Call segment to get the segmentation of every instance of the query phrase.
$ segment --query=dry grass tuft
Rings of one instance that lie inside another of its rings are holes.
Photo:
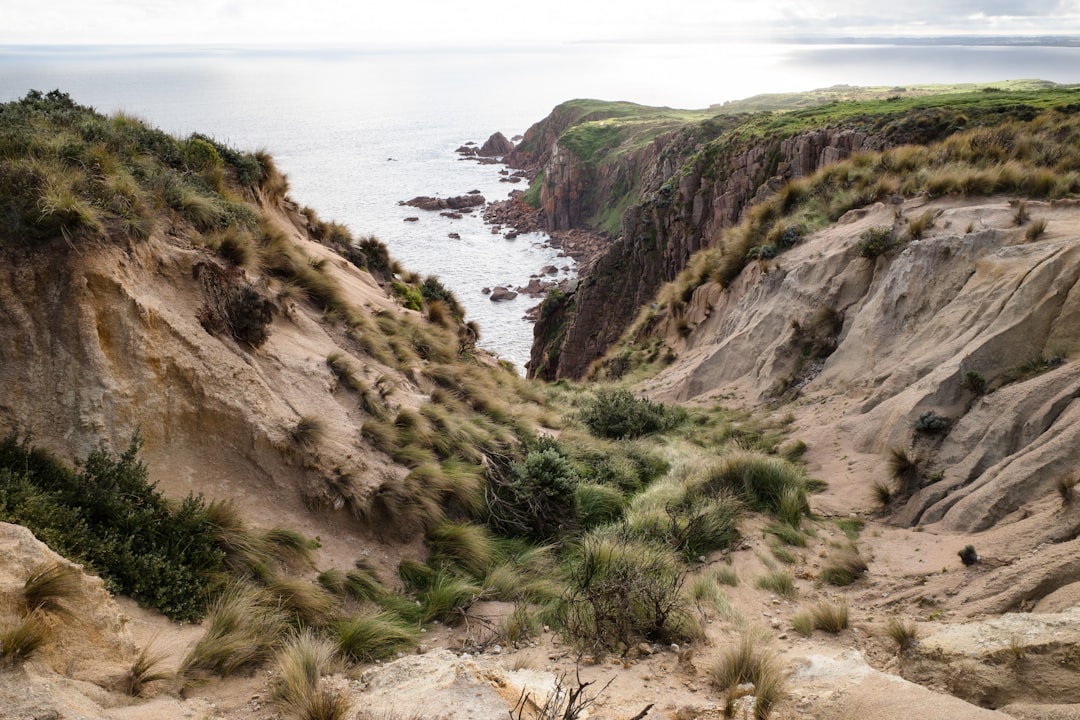
[[[81,587],[80,571],[73,566],[56,563],[37,566],[24,583],[23,596],[27,611],[31,613],[38,610],[60,614],[71,614],[71,610],[65,605],[65,601],[73,599],[79,595]]]

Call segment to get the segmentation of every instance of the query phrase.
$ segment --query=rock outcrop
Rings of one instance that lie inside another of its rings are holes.
[[[496,132],[489,137],[477,151],[478,155],[484,157],[502,157],[508,155],[513,152],[515,145],[500,132]]]

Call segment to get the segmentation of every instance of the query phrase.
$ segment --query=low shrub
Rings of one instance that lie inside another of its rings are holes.
[[[893,246],[893,228],[886,226],[882,226],[868,229],[860,233],[858,247],[860,256],[866,258],[873,259],[887,252]]]
[[[507,535],[528,537],[539,540],[549,539],[576,526],[575,489],[580,479],[571,461],[556,448],[550,446],[527,453],[523,462],[513,462],[504,478],[490,472],[488,477],[487,510],[488,523],[498,532]]]
[[[933,435],[943,433],[948,430],[951,423],[949,418],[942,416],[931,410],[920,414],[914,423],[914,428],[916,432]]]
[[[686,413],[680,408],[674,408],[642,398],[638,398],[628,390],[601,389],[591,401],[581,410],[581,419],[593,435],[604,438],[617,439],[637,438],[646,435],[671,429],[685,419]]]
[[[136,434],[126,451],[117,457],[102,449],[95,450],[73,471],[50,454],[12,436],[0,441],[0,519],[29,527],[37,537],[63,556],[90,565],[100,574],[110,591],[125,594],[179,622],[200,619],[225,567],[225,553],[201,497],[189,496],[178,503],[168,501],[148,480],[147,469],[137,458],[142,439]]]

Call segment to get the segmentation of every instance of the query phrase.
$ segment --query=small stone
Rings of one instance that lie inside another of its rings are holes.
[[[671,652],[676,653],[680,652],[680,646],[676,643],[672,643],[669,648]]]
[[[648,656],[653,654],[653,650],[651,646],[647,643],[640,643],[637,647],[640,654]]]

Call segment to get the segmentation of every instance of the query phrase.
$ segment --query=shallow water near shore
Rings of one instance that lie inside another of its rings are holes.
[[[500,182],[499,166],[460,160],[453,150],[467,141],[482,142],[495,130],[510,136],[522,133],[564,99],[587,97],[681,107],[703,107],[764,92],[799,91],[836,84],[883,85],[940,82],[978,82],[1027,77],[1063,82],[1080,82],[1080,48],[1046,47],[797,46],[793,45],[718,46],[670,45],[573,45],[545,48],[361,52],[355,49],[292,51],[161,48],[0,48],[0,101],[16,100],[31,89],[59,89],[105,113],[124,111],[179,136],[198,131],[242,149],[268,148],[290,180],[293,197],[325,218],[347,224],[356,236],[377,235],[409,270],[439,276],[457,295],[482,331],[481,344],[522,368],[528,357],[533,328],[522,316],[537,300],[521,296],[507,303],[492,303],[479,291],[486,286],[523,286],[545,264],[572,270],[574,264],[534,234],[507,240],[484,225],[479,212],[453,220],[397,203],[418,195],[453,196],[477,189],[491,202],[525,185]]]

